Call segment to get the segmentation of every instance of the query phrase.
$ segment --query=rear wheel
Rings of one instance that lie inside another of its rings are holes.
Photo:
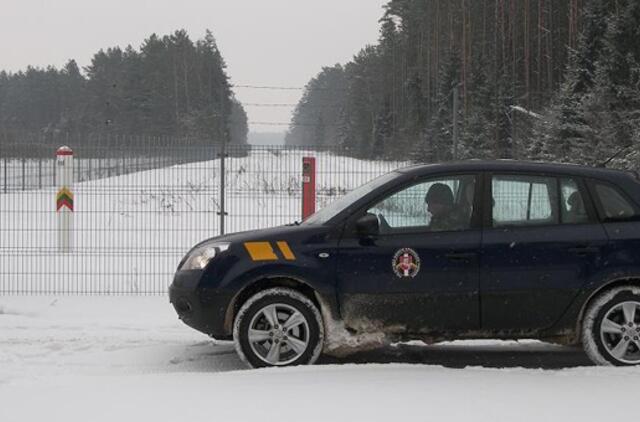
[[[584,347],[587,354],[595,364],[623,366],[640,365],[640,287],[626,286],[614,289],[603,294],[594,301],[587,310],[583,326],[582,338]]]
[[[313,364],[318,358],[322,349],[324,338],[324,333],[322,321],[319,311],[312,301],[297,291],[286,288],[273,288],[258,293],[249,299],[241,308],[236,318],[234,326],[234,339],[236,349],[240,357],[252,367],[288,366],[308,364]]]

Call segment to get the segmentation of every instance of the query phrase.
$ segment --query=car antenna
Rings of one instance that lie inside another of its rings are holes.
[[[631,142],[630,144],[625,146],[621,148],[613,154],[613,155],[603,162],[597,165],[597,167],[602,168],[606,168],[609,163],[620,156],[623,153],[632,147],[633,145]]]

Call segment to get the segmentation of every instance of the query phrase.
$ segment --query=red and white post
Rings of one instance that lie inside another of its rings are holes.
[[[73,152],[71,148],[64,146],[56,150],[57,182],[58,190],[56,196],[56,211],[58,223],[58,248],[60,252],[65,253],[71,252],[73,247],[73,239],[72,235],[73,227],[74,201],[73,186]]]
[[[303,157],[303,185],[302,208],[302,219],[303,221],[316,212],[316,161],[315,157]]]

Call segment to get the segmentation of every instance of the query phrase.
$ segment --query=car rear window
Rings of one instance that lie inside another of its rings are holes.
[[[558,224],[557,202],[558,203],[557,183],[555,178],[549,177],[502,175],[495,175],[492,182],[493,202],[493,227],[512,226],[522,226],[552,224]]]
[[[637,216],[638,215],[635,208],[618,189],[611,185],[597,182],[595,185],[595,190],[601,206],[602,217],[607,220],[620,220],[629,219]]]

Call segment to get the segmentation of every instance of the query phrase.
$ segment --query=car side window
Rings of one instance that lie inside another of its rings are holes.
[[[561,199],[560,203],[561,221],[564,224],[576,224],[587,223],[589,219],[584,200],[577,183],[574,179],[562,178],[560,181],[560,187]]]
[[[492,180],[493,210],[493,227],[518,226],[527,226],[557,224],[559,219],[557,211],[557,179],[553,177],[510,175],[495,175]]]
[[[432,179],[409,187],[391,195],[370,208],[367,212],[377,216],[380,224],[380,234],[389,234],[416,231],[457,231],[469,229],[473,212],[476,178],[473,174]]]
[[[613,220],[620,219],[627,219],[636,216],[637,214],[633,205],[614,187],[610,185],[596,182],[595,185],[595,190],[602,208],[605,218]]]

